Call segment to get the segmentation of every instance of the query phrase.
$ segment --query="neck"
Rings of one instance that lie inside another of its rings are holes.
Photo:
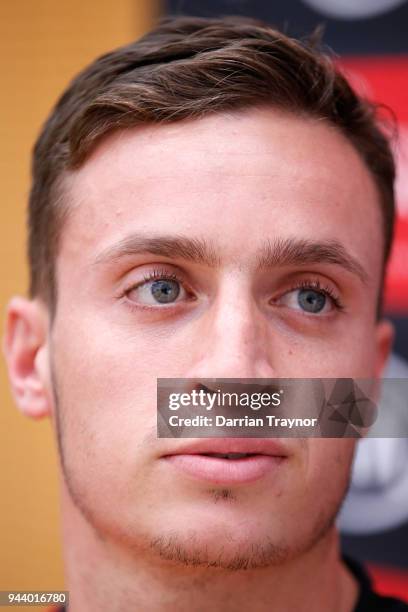
[[[65,493],[63,497],[63,532],[66,587],[69,592],[69,612],[84,612],[143,609],[147,612],[158,612],[178,609],[178,612],[197,612],[204,609],[227,612],[249,609],[261,612],[273,609],[278,611],[351,612],[354,608],[358,589],[355,581],[341,560],[338,534],[334,527],[309,551],[282,564],[254,570],[227,570],[202,566],[192,567],[161,559],[151,551],[141,549],[140,554],[127,550],[124,543],[117,544],[101,538],[83,517]]]

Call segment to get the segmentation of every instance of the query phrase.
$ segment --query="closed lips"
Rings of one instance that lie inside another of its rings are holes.
[[[205,456],[228,459],[240,459],[245,458],[254,455],[250,453],[201,453]]]
[[[281,444],[273,440],[236,440],[220,439],[212,441],[208,439],[196,442],[174,452],[163,456],[165,463],[175,470],[172,474],[176,475],[180,474],[196,480],[202,480],[221,485],[246,485],[264,478],[273,478],[279,474],[283,466],[287,464],[288,453],[283,448]]]
[[[222,458],[237,459],[255,455],[266,455],[278,457],[285,457],[289,455],[289,451],[287,445],[276,439],[265,439],[261,438],[255,439],[220,438],[216,439],[207,438],[202,440],[186,443],[179,447],[163,454],[166,456],[171,455],[187,455],[196,454]]]

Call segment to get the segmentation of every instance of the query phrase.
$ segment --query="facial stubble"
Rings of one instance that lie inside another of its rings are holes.
[[[140,559],[142,555],[151,555],[176,566],[209,568],[233,571],[255,569],[281,565],[309,552],[326,538],[334,527],[335,521],[350,485],[350,469],[343,486],[334,500],[316,514],[310,513],[314,520],[306,537],[295,544],[282,537],[278,543],[269,536],[263,537],[262,541],[240,542],[235,551],[231,552],[227,534],[224,542],[218,540],[216,550],[205,542],[196,531],[175,531],[152,534],[143,534],[139,539],[134,537],[133,531],[126,540],[118,537],[117,544],[127,549],[129,555]],[[108,533],[101,526],[98,516],[98,511],[78,489],[74,474],[70,472],[65,441],[65,418],[68,413],[63,406],[57,374],[52,357],[50,355],[50,366],[52,390],[54,401],[57,444],[61,470],[66,487],[73,504],[94,532],[99,541],[104,542],[114,537],[114,533]],[[208,496],[221,512],[220,506],[240,503],[238,495],[232,489],[214,487],[208,490]]]

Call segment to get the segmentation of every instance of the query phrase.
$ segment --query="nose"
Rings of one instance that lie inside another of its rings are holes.
[[[245,281],[232,277],[224,282],[216,298],[201,318],[195,332],[195,343],[189,348],[190,366],[186,378],[272,378],[278,375],[272,366],[268,340],[270,332],[268,328],[268,322],[261,310]]]

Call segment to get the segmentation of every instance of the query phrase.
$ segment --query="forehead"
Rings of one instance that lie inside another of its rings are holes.
[[[345,246],[365,261],[368,266],[380,269],[382,257],[382,221],[378,194],[372,176],[352,144],[332,126],[321,120],[299,117],[268,108],[213,115],[202,119],[133,128],[110,135],[100,144],[82,167],[69,175],[66,187],[71,211],[62,234],[60,256],[78,260],[79,265],[88,262],[99,252],[132,231],[208,236],[230,257],[243,257],[255,247],[255,242],[295,234],[299,237],[329,239],[341,237]],[[373,240],[378,248],[373,250]]]

